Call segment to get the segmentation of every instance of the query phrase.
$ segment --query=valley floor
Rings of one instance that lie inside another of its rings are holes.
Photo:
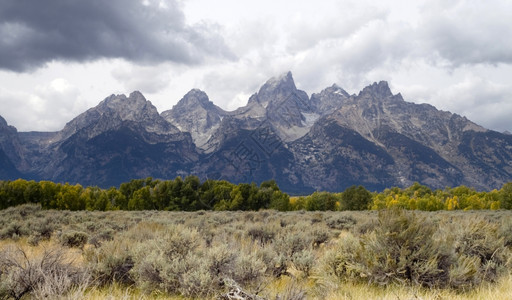
[[[284,212],[269,211],[247,212],[179,212],[139,211],[81,212],[42,210],[37,205],[25,205],[0,211],[0,298],[48,299],[226,299],[228,292],[239,291],[253,297],[247,299],[509,299],[512,288],[511,261],[512,229],[512,211],[424,212],[403,211],[325,212]]]

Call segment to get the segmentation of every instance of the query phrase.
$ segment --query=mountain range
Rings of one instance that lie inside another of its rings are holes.
[[[170,179],[179,176],[196,175],[203,179],[223,179],[233,182],[258,182],[274,179],[284,191],[294,194],[308,193],[315,190],[342,191],[350,185],[362,185],[371,190],[381,190],[391,186],[406,187],[416,182],[435,188],[464,185],[483,190],[499,188],[505,183],[512,181],[512,135],[486,129],[459,115],[437,109],[431,105],[406,102],[400,94],[392,94],[387,82],[374,83],[353,96],[335,84],[311,96],[296,88],[292,74],[289,72],[269,80],[248,99],[248,104],[233,111],[225,111],[210,101],[206,93],[197,89],[190,90],[172,109],[160,113],[140,92],[135,91],[129,95],[112,95],[70,121],[59,132],[19,132],[0,116],[0,180],[21,178],[76,183],[103,187],[116,186],[131,179],[148,177]]]

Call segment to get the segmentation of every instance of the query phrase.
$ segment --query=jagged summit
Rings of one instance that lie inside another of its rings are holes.
[[[185,95],[184,96],[173,108],[188,107],[193,107],[197,105],[199,105],[203,107],[204,108],[209,108],[215,105],[209,99],[209,98],[205,92],[199,89],[192,89]]]
[[[319,93],[315,93],[311,95],[311,104],[314,108],[315,112],[321,115],[329,114],[340,108],[349,101],[350,95],[346,91],[335,84],[323,90]]]
[[[386,81],[381,81],[378,83],[374,82],[374,83],[366,87],[360,92],[358,96],[369,95],[375,98],[379,98],[384,99],[393,96],[388,84]]]
[[[200,148],[202,148],[213,133],[218,127],[222,119],[227,113],[210,101],[206,93],[198,89],[192,89],[170,110],[162,112],[161,116],[170,123],[177,127],[182,131],[190,133],[196,145]]]
[[[275,77],[273,77],[266,82],[260,89],[259,93],[261,93],[265,91],[266,90],[270,90],[278,88],[287,88],[296,89],[296,88],[293,77],[291,71],[287,71],[289,72],[284,73],[279,76]]]
[[[314,109],[306,92],[297,89],[291,72],[287,72],[280,76],[269,79],[266,83],[262,85],[258,92],[250,97],[248,104],[244,107],[238,109],[229,115],[235,118],[249,120],[251,119],[264,120],[271,124],[274,131],[278,134],[280,138],[286,141],[291,141],[301,137],[306,133],[318,116],[313,109]],[[251,128],[252,121],[248,121],[247,128]]]
[[[133,91],[128,97],[124,94],[116,95],[112,95],[104,99],[96,108],[101,111],[114,110],[122,114],[124,119],[133,119],[134,115],[139,112],[147,109],[152,110],[154,106],[138,91]]]
[[[325,90],[332,91],[337,94],[344,95],[342,96],[348,97],[351,95],[347,92],[345,90],[335,83],[334,82],[332,86],[325,89]]]
[[[138,91],[133,91],[128,97],[124,94],[116,95],[112,95],[106,98],[95,107],[88,110],[66,124],[66,125],[59,135],[59,139],[65,139],[81,130],[88,128],[89,138],[110,129],[117,128],[124,122],[131,122],[144,127],[146,131],[162,134],[172,134],[180,131],[162,118],[159,114],[155,106],[149,101]]]
[[[250,101],[256,101],[264,107],[266,108],[270,102],[279,102],[284,100],[290,96],[293,93],[297,91],[297,90],[291,71],[285,73],[280,76],[271,78],[266,83],[262,85],[255,97],[251,97]]]

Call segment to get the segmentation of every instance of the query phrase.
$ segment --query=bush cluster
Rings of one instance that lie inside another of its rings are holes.
[[[463,290],[474,287],[483,281],[494,282],[509,266],[510,253],[498,231],[499,225],[477,218],[462,220],[458,224],[450,223],[437,223],[425,216],[418,215],[413,212],[396,209],[379,213],[378,225],[373,231],[360,235],[346,234],[339,242],[338,248],[326,259],[331,273],[344,280],[364,281],[384,285],[395,283],[417,285],[428,287],[459,289]]]
[[[103,285],[118,282],[135,285],[148,293],[160,292],[170,294],[177,294],[195,298],[213,297],[223,293],[228,293],[230,284],[240,287],[246,292],[256,295],[261,292],[261,287],[282,276],[290,276],[292,269],[298,275],[306,277],[310,275],[314,266],[315,258],[321,246],[331,239],[324,223],[318,223],[311,227],[311,221],[295,215],[282,218],[265,211],[252,215],[239,213],[205,214],[201,212],[183,219],[179,218],[159,219],[153,215],[150,221],[141,221],[112,241],[104,242],[100,247],[87,249],[85,256],[94,278]],[[281,226],[282,219],[286,219],[294,225]]]

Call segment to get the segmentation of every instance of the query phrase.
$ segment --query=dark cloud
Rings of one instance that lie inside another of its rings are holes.
[[[184,15],[177,1],[104,0],[47,0],[43,1],[17,0],[0,1],[0,68],[16,71],[24,71],[36,68],[54,60],[85,61],[106,58],[123,58],[127,60],[142,63],[155,63],[167,61],[189,64],[199,63],[206,57],[218,57],[229,58],[233,56],[214,27],[204,24],[192,26],[186,24]]]

